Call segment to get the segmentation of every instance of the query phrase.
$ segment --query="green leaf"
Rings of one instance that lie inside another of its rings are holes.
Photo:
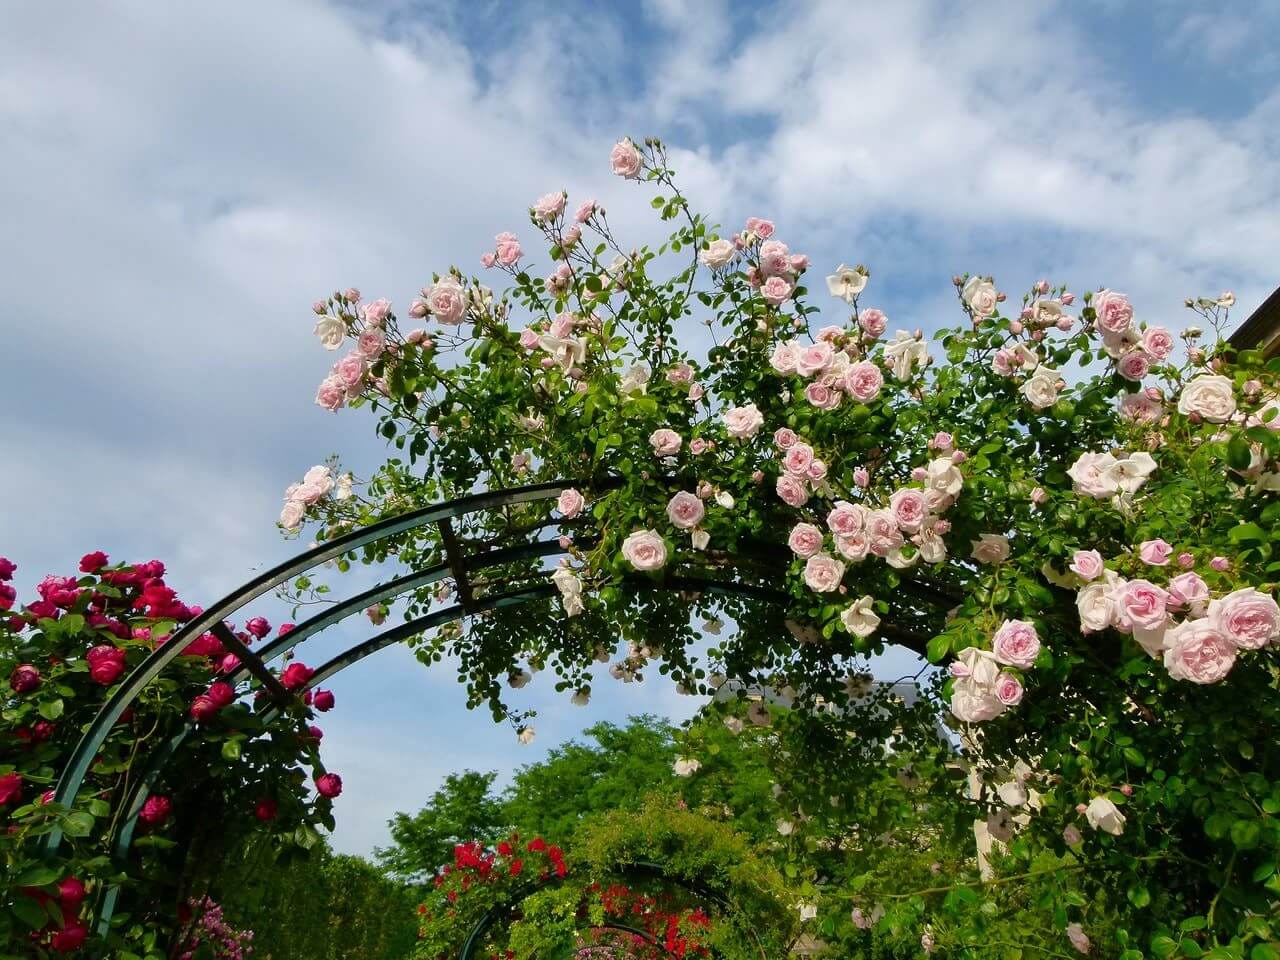
[[[76,838],[89,836],[92,831],[95,821],[93,816],[85,811],[73,811],[64,818],[63,827],[64,833],[69,837]]]
[[[1232,842],[1238,849],[1252,849],[1258,846],[1261,835],[1261,827],[1257,820],[1237,820],[1231,825],[1230,832]]]
[[[40,704],[38,710],[41,716],[50,721],[55,721],[63,716],[65,705],[63,700],[59,698],[54,700],[45,701]]]
[[[926,655],[930,662],[935,663],[939,663],[949,654],[951,647],[950,637],[945,634],[939,634],[928,641],[926,649]]]
[[[1270,944],[1264,943],[1258,943],[1253,946],[1250,952],[1250,960],[1280,960],[1280,950]]]
[[[1130,902],[1136,907],[1140,909],[1147,907],[1151,901],[1151,895],[1145,886],[1141,885],[1135,885],[1127,890],[1127,896]]]
[[[58,880],[60,874],[51,867],[42,864],[30,867],[19,876],[16,885],[20,887],[40,887],[52,884]]]
[[[241,742],[237,739],[232,739],[225,742],[222,747],[221,752],[223,759],[233,762],[240,759],[242,751]]]
[[[1242,434],[1234,434],[1227,443],[1227,463],[1235,470],[1243,471],[1249,468],[1252,458],[1252,454],[1250,444]]]

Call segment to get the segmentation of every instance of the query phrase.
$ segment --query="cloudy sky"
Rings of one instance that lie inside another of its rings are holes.
[[[349,284],[402,305],[431,274],[455,263],[471,272],[498,230],[527,228],[527,205],[551,189],[600,198],[627,236],[655,237],[645,195],[608,175],[607,151],[621,134],[668,140],[687,193],[731,228],[751,215],[772,217],[792,249],[811,254],[817,270],[861,260],[874,270],[870,297],[898,326],[932,328],[954,321],[949,276],[969,269],[1017,291],[1043,276],[1079,290],[1107,285],[1129,292],[1144,320],[1179,322],[1183,298],[1235,289],[1242,320],[1280,280],[1280,60],[1270,39],[1280,33],[1280,8],[1272,3],[1078,2],[733,4],[701,0],[609,4],[418,0],[32,3],[0,0],[0,274],[5,286],[0,412],[6,455],[0,478],[0,553],[18,561],[24,595],[43,572],[69,570],[82,552],[99,547],[122,559],[164,558],[185,598],[206,603],[294,549],[273,528],[283,487],[333,451],[366,476],[384,454],[366,415],[328,415],[311,401],[330,360],[311,337],[310,301]],[[535,683],[524,704],[543,708],[537,743],[521,749],[484,714],[467,715],[455,681],[391,649],[335,681],[341,709],[326,718],[326,756],[348,785],[339,803],[338,847],[362,852],[384,839],[387,816],[414,807],[450,769],[511,769],[593,721],[644,710],[685,717],[695,705],[656,683],[613,691],[583,711],[559,704]],[[303,659],[319,663],[344,636],[305,649]]]

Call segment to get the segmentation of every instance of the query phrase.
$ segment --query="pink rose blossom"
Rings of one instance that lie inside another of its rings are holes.
[[[774,438],[775,444],[780,450],[787,451],[797,442],[798,438],[795,432],[789,428],[783,427],[774,432]]]
[[[805,582],[808,587],[816,592],[833,592],[839,587],[845,571],[845,564],[825,553],[817,553],[807,558],[804,573]]]
[[[791,281],[781,276],[774,275],[765,280],[760,289],[762,297],[770,304],[776,306],[781,304],[791,297],[794,287]]]
[[[344,405],[347,393],[345,384],[334,374],[323,380],[318,389],[315,400],[316,404],[331,411],[335,411]]]
[[[340,359],[334,366],[333,371],[338,379],[349,392],[360,387],[367,373],[367,363],[366,358],[357,353],[353,352]]]
[[[800,348],[795,351],[795,371],[803,376],[812,376],[826,371],[832,364],[834,357],[834,349],[830,342],[824,341],[819,341],[811,345]]]
[[[870,476],[868,471],[864,466],[855,468],[853,476],[855,484],[859,487],[864,489],[868,487],[870,482]]]
[[[828,528],[838,536],[849,537],[858,533],[864,528],[864,509],[844,501],[837,501],[833,509],[829,512],[826,520]]]
[[[535,202],[532,209],[534,217],[537,221],[545,222],[553,220],[565,210],[566,198],[562,191],[545,195]]]
[[[914,533],[919,531],[927,515],[924,496],[921,490],[911,488],[896,490],[890,497],[889,506],[895,518],[900,529],[908,533]]]
[[[1133,350],[1121,357],[1117,364],[1117,371],[1122,377],[1135,382],[1141,381],[1148,374],[1150,367],[1150,358],[1143,350]]]
[[[660,428],[651,434],[649,440],[656,456],[663,457],[675,455],[681,448],[683,442],[681,436],[673,430],[666,428]]]
[[[1029,622],[1021,620],[1005,620],[992,637],[992,652],[998,662],[1021,669],[1031,669],[1040,651],[1041,643],[1034,625]]]
[[[1133,309],[1127,297],[1123,294],[1104,289],[1093,297],[1092,304],[1097,316],[1097,326],[1103,331],[1113,334],[1122,334],[1131,327],[1133,318]]]
[[[810,481],[817,482],[823,480],[827,474],[827,467],[824,461],[815,458],[810,463],[806,471],[806,476]]]
[[[996,697],[1006,706],[1015,706],[1019,704],[1024,694],[1022,683],[1015,675],[1002,671],[997,677],[994,690]]]
[[[585,498],[576,488],[567,488],[561,492],[557,501],[557,510],[566,518],[573,518],[579,514],[585,505]]]
[[[622,543],[622,555],[633,568],[640,571],[660,570],[667,562],[667,547],[661,536],[653,529],[632,532]]]
[[[692,366],[686,362],[681,362],[670,367],[666,373],[666,379],[671,383],[677,385],[687,384],[692,382],[694,372]]]
[[[762,240],[768,240],[773,234],[775,230],[774,224],[768,220],[753,217],[747,219],[745,226],[746,230]]]
[[[1214,556],[1210,562],[1210,567],[1214,570],[1220,572],[1224,572],[1229,569],[1230,563],[1226,557],[1220,556]]]
[[[676,527],[687,530],[696,527],[701,521],[705,514],[705,508],[702,500],[695,495],[684,491],[680,491],[672,497],[668,504],[667,509],[668,518]]]
[[[1208,620],[1218,632],[1237,647],[1242,649],[1257,650],[1272,642],[1280,631],[1280,609],[1273,598],[1249,587],[1237,590],[1224,597],[1212,600],[1208,607]]]
[[[1117,599],[1122,616],[1136,626],[1149,630],[1155,630],[1165,625],[1167,618],[1166,610],[1169,597],[1167,591],[1144,579],[1135,579],[1125,584],[1118,592]]]
[[[597,208],[595,199],[589,199],[580,204],[576,211],[574,218],[578,223],[586,223],[595,212]]]
[[[1066,932],[1068,938],[1073,948],[1079,953],[1084,954],[1088,954],[1091,949],[1091,943],[1088,937],[1084,932],[1082,926],[1078,922],[1074,922],[1067,925]]]
[[[807,523],[798,523],[792,530],[788,539],[788,546],[798,556],[805,558],[813,556],[822,550],[824,538],[821,530],[813,524]]]
[[[783,458],[783,467],[789,473],[801,477],[807,475],[807,470],[814,457],[813,448],[808,444],[801,441],[795,441],[787,450]]]
[[[612,172],[616,175],[630,179],[638,178],[642,168],[642,158],[639,150],[633,141],[629,138],[625,138],[615,144],[610,153],[610,161]]]
[[[1188,569],[1194,566],[1195,562],[1194,555],[1189,552],[1183,552],[1178,555],[1177,560],[1179,566],[1185,569]]]
[[[882,373],[877,365],[869,361],[861,361],[849,367],[845,374],[845,388],[853,398],[864,404],[877,398],[883,386],[884,381]]]
[[[370,361],[376,360],[387,348],[385,336],[381,330],[376,328],[368,328],[361,333],[357,341],[357,351]]]
[[[876,308],[869,308],[858,312],[858,322],[863,331],[871,338],[878,338],[884,335],[887,328],[887,317],[882,311]]]
[[[492,252],[486,252],[480,257],[481,265],[487,269],[493,267],[496,261],[496,255]]]
[[[1086,581],[1092,581],[1102,574],[1104,569],[1103,558],[1097,550],[1080,550],[1075,552],[1069,569]]]
[[[792,255],[790,262],[791,270],[795,273],[801,273],[808,269],[810,262],[810,256],[802,254]]]
[[[1146,564],[1156,566],[1164,566],[1169,563],[1173,550],[1172,546],[1162,539],[1157,539],[1145,541],[1140,544],[1139,551],[1140,559]]]
[[[521,346],[527,350],[531,350],[537,347],[539,343],[539,335],[537,331],[531,327],[524,329],[521,333],[519,340]]]
[[[1202,684],[1216,683],[1226,677],[1234,665],[1237,646],[1217,630],[1209,618],[1184,621],[1167,631],[1164,638],[1165,648],[1163,654],[1164,664],[1172,678]]]
[[[897,519],[891,510],[881,509],[870,512],[865,519],[865,529],[869,539],[870,552],[882,557],[901,547],[905,541],[897,523]]]
[[[439,322],[452,325],[460,323],[465,315],[466,305],[466,291],[452,276],[443,278],[431,287],[427,295],[427,302],[433,315]]]
[[[793,507],[803,506],[809,500],[809,491],[807,483],[790,474],[784,474],[776,481],[776,491],[778,495],[784,502]]]
[[[786,278],[790,271],[790,255],[787,246],[779,241],[767,241],[761,246],[759,256],[759,267],[764,276],[781,276]]]
[[[797,357],[798,351],[793,340],[777,343],[770,357],[770,364],[774,371],[781,375],[785,375],[797,372]]]
[[[1147,328],[1143,333],[1142,344],[1143,349],[1151,356],[1157,360],[1164,360],[1172,353],[1175,343],[1172,333],[1164,327],[1155,326]]]
[[[713,445],[708,441],[700,437],[690,440],[690,449],[691,453],[697,456],[711,449]]]
[[[512,266],[521,258],[523,252],[518,240],[515,235],[508,232],[504,232],[497,235],[496,240],[496,254],[497,262],[504,266]]]
[[[806,386],[805,393],[806,400],[817,409],[827,411],[838,407],[842,399],[842,395],[839,391],[830,389],[827,385],[819,381],[813,381]]]

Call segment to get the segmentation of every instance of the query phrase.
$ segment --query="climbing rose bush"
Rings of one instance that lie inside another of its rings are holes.
[[[1008,850],[1016,859],[1063,853],[1063,828],[1083,829],[1085,861],[1141,911],[1105,950],[1131,957],[1144,951],[1272,948],[1267,918],[1275,907],[1278,792],[1271,729],[1276,719],[1276,558],[1280,441],[1277,364],[1224,342],[1233,295],[1188,300],[1191,324],[1153,315],[1115,288],[1078,289],[1040,279],[1021,292],[979,272],[952,277],[959,322],[890,316],[876,301],[873,272],[862,264],[819,268],[768,218],[723,230],[695,212],[676,185],[665,145],[621,140],[609,158],[613,172],[650,192],[653,209],[675,229],[659,246],[634,246],[615,235],[602,204],[553,192],[532,205],[522,231],[504,230],[480,257],[481,277],[455,267],[433,275],[403,311],[347,288],[315,303],[317,338],[339,356],[315,396],[324,409],[370,408],[394,454],[365,484],[330,462],[287,491],[280,525],[291,532],[308,523],[319,541],[419,506],[468,493],[553,482],[559,498],[509,503],[459,520],[460,543],[480,559],[458,582],[419,590],[402,599],[408,620],[453,603],[480,615],[417,640],[424,663],[456,655],[471,697],[532,738],[530,719],[506,704],[503,691],[546,666],[580,703],[591,694],[596,661],[626,683],[654,664],[687,692],[709,693],[727,678],[789,690],[800,707],[848,703],[846,682],[860,657],[902,644],[947,670],[938,691],[975,784],[944,784],[958,815],[1002,826],[1013,808],[981,784],[981,771],[1033,765],[1039,798]],[[342,559],[426,567],[450,562],[442,533],[429,526]],[[923,931],[935,949],[964,946],[977,921],[946,915]],[[560,551],[559,568],[500,551],[546,533],[544,555]],[[1062,901],[1062,919],[1089,935],[1089,905]],[[737,625],[730,636],[700,629],[698,622]]]
[[[332,826],[331,802],[318,752],[320,729],[308,726],[309,711],[302,700],[270,720],[264,709],[272,703],[236,674],[240,662],[213,633],[198,636],[113,727],[72,804],[55,803],[54,788],[76,745],[105,702],[150,653],[167,643],[177,628],[202,612],[181,600],[166,582],[164,563],[118,564],[99,551],[84,555],[75,574],[45,576],[24,603],[12,583],[18,565],[0,557],[0,674],[5,684],[0,694],[0,841],[4,873],[0,888],[0,940],[11,954],[42,957],[99,948],[119,956],[162,957],[185,928],[190,953],[202,942],[220,956],[244,960],[248,937],[228,928],[205,891],[221,860],[253,834],[267,832],[282,849],[317,843],[317,825]],[[147,793],[135,793],[149,762],[173,736],[188,733]],[[104,896],[113,885],[122,887],[122,904],[113,923],[99,931],[94,919]],[[247,646],[274,632],[264,617],[252,617],[235,634]],[[132,849],[116,862],[114,848],[137,802]],[[43,846],[54,829],[64,837],[52,855]],[[307,787],[315,777],[319,798]]]

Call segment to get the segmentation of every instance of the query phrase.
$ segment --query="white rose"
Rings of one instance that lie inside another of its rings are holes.
[[[723,267],[731,261],[736,251],[734,245],[726,239],[718,239],[711,242],[706,249],[699,254],[700,261],[706,266],[712,269],[717,269]]]
[[[1116,488],[1104,479],[1105,472],[1116,463],[1116,458],[1108,452],[1102,454],[1086,452],[1082,454],[1067,472],[1073,481],[1073,488],[1076,493],[1100,499],[1110,498],[1116,492]]]
[[[993,283],[984,277],[972,276],[965,284],[961,292],[962,299],[973,311],[975,315],[984,318],[989,316],[995,312],[998,301],[998,293]]]
[[[1194,378],[1184,385],[1178,399],[1177,409],[1185,415],[1194,414],[1211,423],[1225,423],[1236,412],[1236,403],[1232,381],[1225,376],[1204,374]]]
[[[958,496],[963,486],[963,474],[955,465],[953,459],[949,457],[942,457],[928,463],[927,468],[926,484],[929,489],[950,497]]]
[[[908,380],[915,368],[925,366],[929,358],[927,342],[915,337],[905,331],[898,330],[890,342],[886,344],[883,350],[884,356],[892,361],[892,366],[895,377],[900,380]]]
[[[1092,799],[1086,809],[1086,819],[1092,828],[1117,836],[1122,834],[1126,819],[1113,802],[1106,797],[1100,796]]]
[[[1034,374],[1022,384],[1020,391],[1032,406],[1037,409],[1044,409],[1053,405],[1057,400],[1061,382],[1059,372],[1051,368],[1042,366],[1036,369]]]
[[[518,739],[520,743],[526,745],[533,742],[536,734],[534,728],[530,726],[526,726],[521,728],[518,733]]]
[[[866,270],[861,266],[854,268],[841,264],[836,270],[835,274],[828,276],[826,281],[830,294],[851,304],[866,286],[869,276]]]
[[[661,536],[653,529],[632,532],[622,543],[622,554],[635,570],[645,571],[661,569],[665,565],[667,558],[666,546]]]
[[[282,509],[279,519],[280,526],[289,532],[296,532],[302,525],[305,515],[305,506],[302,502],[295,500],[288,500]]]
[[[880,617],[872,610],[873,599],[870,595],[861,597],[840,613],[840,619],[845,629],[857,637],[864,638],[869,636],[876,630],[880,623]]]
[[[981,563],[986,564],[994,564],[1002,562],[1010,556],[1010,545],[1008,539],[1001,535],[995,534],[982,534],[979,540],[971,541],[972,550],[971,557]]]
[[[621,395],[644,395],[647,391],[647,385],[652,373],[646,364],[635,364],[626,371],[619,385],[619,391]]]
[[[320,340],[322,345],[329,350],[336,350],[342,345],[346,334],[346,325],[341,319],[328,315],[320,317],[314,328],[314,333]]]
[[[673,766],[674,773],[678,776],[683,777],[689,777],[701,767],[700,761],[695,758],[686,758],[682,757],[677,759]]]
[[[1150,454],[1139,451],[1117,458],[1103,471],[1102,482],[1114,491],[1123,494],[1133,494],[1144,484],[1147,478],[1156,468],[1157,464]]]
[[[754,403],[745,406],[732,408],[725,413],[723,417],[729,436],[739,439],[746,439],[754,436],[763,424],[763,416]]]
[[[1081,589],[1077,595],[1077,608],[1083,632],[1096,632],[1106,629],[1112,621],[1114,609],[1109,585],[1101,582],[1093,582]]]
[[[350,499],[353,495],[353,477],[349,472],[339,476],[336,482],[336,488],[335,495],[338,500],[343,500]]]

